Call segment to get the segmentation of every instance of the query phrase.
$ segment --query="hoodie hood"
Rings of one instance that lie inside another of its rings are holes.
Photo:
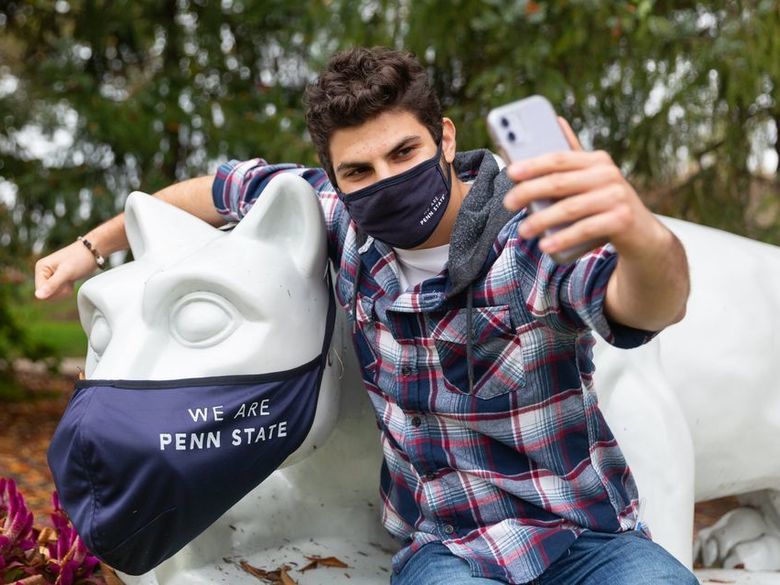
[[[450,298],[465,290],[478,276],[499,232],[517,214],[503,207],[504,194],[515,184],[507,177],[505,168],[500,170],[495,156],[485,148],[457,154],[454,163],[455,170],[461,180],[473,177],[476,169],[476,177],[458,213],[450,240],[448,267],[450,281],[446,296]]]

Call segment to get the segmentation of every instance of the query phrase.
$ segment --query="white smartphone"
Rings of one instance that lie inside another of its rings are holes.
[[[537,94],[529,97],[491,110],[487,117],[488,130],[501,156],[508,163],[531,158],[552,152],[571,150],[567,140],[560,126],[553,107],[547,99]],[[587,242],[580,245],[551,254],[554,261],[560,264],[570,263],[584,253],[598,246],[600,242]],[[530,212],[536,212],[553,204],[552,198],[532,201],[529,205]],[[571,224],[565,224],[544,231],[546,237]]]

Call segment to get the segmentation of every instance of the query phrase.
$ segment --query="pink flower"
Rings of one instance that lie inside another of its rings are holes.
[[[5,557],[9,554],[13,554],[14,549],[20,552],[29,551],[35,547],[35,540],[33,534],[33,515],[27,507],[23,495],[17,491],[15,482],[11,479],[0,478],[0,529],[0,553]]]
[[[61,507],[58,495],[56,491],[52,494],[52,503],[53,511],[50,516],[53,525],[57,533],[57,542],[48,546],[52,571],[58,576],[56,585],[75,585],[82,582],[81,580],[90,577],[99,565],[99,559],[90,553],[72,525],[65,512]]]
[[[0,583],[20,583],[24,585],[105,585],[104,578],[94,574],[99,566],[99,560],[89,552],[61,506],[56,491],[52,496],[53,511],[50,516],[56,537],[54,542],[42,533],[38,543],[38,531],[33,529],[33,515],[27,507],[24,499],[12,479],[0,478]]]

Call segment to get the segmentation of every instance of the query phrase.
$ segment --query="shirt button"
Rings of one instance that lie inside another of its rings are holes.
[[[418,427],[422,425],[422,420],[419,416],[416,416],[412,417],[411,422],[414,427]]]
[[[409,376],[413,371],[411,367],[407,366],[403,366],[401,370],[402,375],[407,376]]]
[[[424,476],[426,480],[430,480],[428,481],[435,479],[436,475],[435,473],[431,472],[432,473],[428,473]]]
[[[454,533],[456,529],[450,524],[448,524],[443,527],[444,534],[450,535]]]

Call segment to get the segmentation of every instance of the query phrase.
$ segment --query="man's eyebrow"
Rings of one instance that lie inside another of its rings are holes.
[[[409,143],[420,140],[422,138],[418,135],[409,135],[402,138],[392,147],[388,150],[385,156],[390,155],[400,150],[409,145]],[[368,162],[360,161],[346,161],[339,164],[335,169],[337,173],[346,170],[369,167],[372,165]]]
[[[388,152],[388,154],[392,154],[408,146],[408,144],[417,140],[420,140],[420,136],[416,135],[409,135],[399,140],[397,144],[392,148]]]

